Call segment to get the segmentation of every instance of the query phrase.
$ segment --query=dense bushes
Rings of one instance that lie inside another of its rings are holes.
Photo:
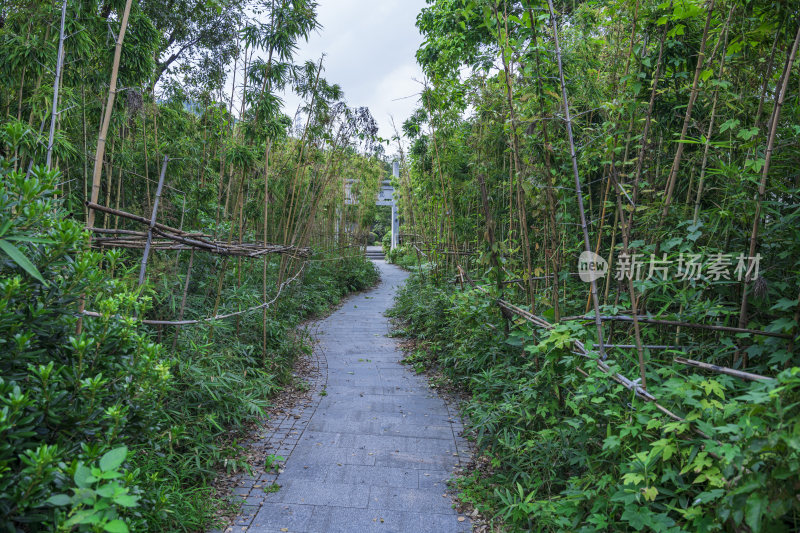
[[[243,468],[235,442],[240,430],[260,415],[270,396],[289,378],[293,356],[306,348],[303,337],[292,330],[305,317],[322,312],[348,292],[373,284],[378,276],[372,264],[359,257],[310,263],[300,286],[289,288],[291,298],[283,298],[269,315],[270,351],[266,361],[261,351],[261,313],[244,315],[238,324],[232,321],[182,328],[175,349],[170,351],[174,332],[163,330],[163,344],[155,343],[155,334],[132,317],[149,314],[151,304],[165,297],[147,286],[141,294],[129,269],[137,267],[138,260],[119,251],[103,252],[89,250],[83,224],[66,216],[56,192],[60,173],[33,166],[30,177],[0,157],[0,352],[0,526],[9,531],[46,531],[61,525],[68,529],[123,531],[128,523],[134,531],[202,530],[210,525],[216,506],[209,483],[220,468]],[[257,302],[260,294],[260,267],[244,271],[243,285],[224,294],[233,301]],[[101,313],[99,317],[84,317],[79,335],[76,330],[80,297],[85,297],[85,308]],[[204,301],[204,287],[198,283],[191,286],[191,298],[196,303]],[[231,269],[223,274],[234,278],[238,273]],[[208,314],[208,310],[197,306],[195,313]]]
[[[3,254],[0,279],[0,342],[4,354],[0,361],[0,394],[2,405],[0,476],[0,508],[4,529],[32,529],[54,517],[54,509],[44,503],[51,493],[74,487],[72,477],[79,461],[93,461],[129,435],[154,435],[164,430],[164,420],[153,417],[167,392],[170,366],[160,346],[152,342],[147,334],[129,321],[112,318],[117,314],[131,316],[144,311],[145,300],[138,302],[136,296],[126,285],[107,276],[100,267],[103,262],[114,263],[120,255],[83,251],[87,238],[80,224],[63,217],[53,191],[58,174],[35,167],[29,180],[22,171],[11,171],[9,161],[1,161],[0,197],[4,239],[13,242],[22,257]],[[84,321],[82,333],[76,334],[76,311],[80,295],[87,294],[87,305],[103,314],[102,318]]]
[[[420,341],[411,361],[421,366],[436,366],[470,395],[464,409],[480,453],[490,460],[490,473],[475,471],[460,481],[461,497],[506,523],[509,530],[560,531],[796,531],[800,525],[800,503],[797,499],[800,464],[800,368],[789,368],[768,382],[744,382],[728,376],[682,373],[666,365],[648,374],[648,390],[687,420],[679,422],[657,410],[655,405],[637,398],[586,359],[573,353],[571,340],[589,340],[586,328],[575,323],[558,325],[550,331],[536,330],[524,321],[511,322],[508,337],[504,332],[503,320],[492,301],[477,291],[460,292],[415,275],[400,293],[393,313],[407,321],[405,332]]]
[[[387,261],[407,269],[411,269],[420,266],[420,263],[418,258],[411,247],[407,244],[401,245],[391,250],[389,244],[384,243],[384,252]]]
[[[800,329],[797,144],[800,119],[796,85],[800,32],[797,5],[733,1],[576,2],[431,0],[416,20],[424,39],[416,57],[428,80],[418,108],[402,127],[411,142],[398,196],[405,223],[403,229],[427,255],[425,271],[398,300],[397,315],[409,319],[408,332],[423,340],[414,364],[435,364],[471,394],[465,410],[491,473],[475,472],[463,482],[463,496],[517,530],[578,531],[798,531]],[[463,272],[478,280],[485,292],[467,290]],[[501,318],[497,298],[518,307],[504,306],[507,316]],[[608,362],[610,376],[598,370],[598,358]],[[525,311],[540,318],[523,322]]]

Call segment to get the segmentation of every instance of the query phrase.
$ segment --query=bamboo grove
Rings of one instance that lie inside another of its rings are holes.
[[[412,362],[436,365],[469,393],[466,412],[481,455],[461,483],[461,497],[508,530],[565,531],[793,531],[798,529],[799,399],[800,268],[799,199],[800,127],[800,5],[790,2],[705,0],[576,2],[481,0],[432,0],[416,19],[424,40],[416,55],[427,77],[418,109],[402,126],[410,145],[401,176],[405,243],[394,259],[419,271],[394,310],[419,343]]]
[[[213,526],[229,501],[211,487],[215,476],[247,468],[237,441],[262,414],[271,396],[292,380],[293,357],[308,350],[308,341],[296,327],[304,318],[322,313],[348,292],[364,288],[377,281],[377,271],[363,256],[363,242],[376,213],[371,200],[388,170],[369,109],[347,106],[342,89],[325,78],[325,60],[296,64],[295,50],[318,26],[315,3],[307,0],[191,0],[165,3],[146,0],[41,2],[12,0],[0,3],[0,311],[0,528],[4,531],[198,531]],[[282,94],[296,92],[304,102],[292,117],[282,112]]]

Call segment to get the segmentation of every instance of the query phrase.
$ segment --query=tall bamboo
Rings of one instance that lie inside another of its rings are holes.
[[[58,113],[59,89],[62,74],[63,66],[64,43],[65,37],[65,24],[67,4],[67,0],[63,0],[62,4],[58,47],[55,77],[53,89],[53,97],[49,135],[46,158],[46,168],[51,169],[52,155],[56,125],[56,121]]]
[[[757,249],[762,205],[766,190],[767,180],[772,160],[779,120],[782,107],[784,103],[792,68],[796,57],[800,40],[800,24],[798,28],[783,74],[781,84],[777,90],[775,104],[769,128],[768,136],[761,176],[758,189],[751,233],[749,243],[749,256],[754,257]],[[748,320],[748,294],[747,285],[751,280],[748,272],[744,277],[742,284],[742,294],[738,324],[740,328],[744,328]],[[734,359],[738,360],[739,352],[737,351]],[[747,364],[745,354],[743,366]]]
[[[572,120],[570,114],[569,105],[558,34],[558,30],[552,0],[548,0],[548,4],[553,35],[563,102],[570,155],[576,190],[579,215],[583,236],[585,252],[591,252],[591,247],[585,213],[576,153],[572,129]],[[590,285],[594,310],[594,317],[597,333],[598,349],[601,359],[606,359],[603,336],[603,328],[600,313],[596,282],[592,278]]]
[[[103,120],[100,128],[95,156],[91,194],[91,202],[96,204],[99,197],[103,160],[105,152],[106,137],[114,104],[122,47],[128,23],[132,0],[126,0],[121,20],[119,33],[116,42],[111,74],[108,97],[103,116]],[[88,229],[94,227],[95,216],[94,211],[90,209],[87,222]]]

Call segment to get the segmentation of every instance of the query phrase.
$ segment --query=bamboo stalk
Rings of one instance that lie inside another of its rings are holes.
[[[769,377],[763,376],[756,374],[733,369],[726,367],[702,362],[681,357],[675,357],[674,361],[688,366],[716,372],[751,381],[768,381],[774,379]]]
[[[572,128],[572,120],[570,114],[566,85],[564,74],[556,20],[552,0],[548,0],[548,4],[553,34],[564,108],[567,133],[570,150],[570,154],[575,182],[579,215],[583,235],[585,252],[591,252],[591,246],[584,209],[582,192]],[[602,322],[600,316],[596,282],[593,278],[590,282],[590,286],[595,314],[595,321],[597,333],[598,346],[601,359],[605,359]]]
[[[56,121],[58,113],[59,90],[63,68],[64,41],[65,39],[65,24],[67,4],[67,0],[63,0],[62,4],[60,24],[59,39],[54,86],[53,91],[53,98],[51,116],[51,120],[46,158],[46,168],[51,169],[52,155],[56,125]]]
[[[138,281],[139,286],[143,285],[145,280],[146,272],[153,232],[156,222],[157,213],[166,172],[167,164],[169,160],[168,156],[165,156],[163,162],[154,202],[150,221],[147,233],[147,238],[141,263]]]
[[[759,184],[755,210],[749,245],[749,257],[755,256],[758,240],[762,204],[766,191],[766,185],[771,163],[781,110],[785,99],[792,68],[796,57],[800,40],[800,24],[784,69],[782,84],[777,90],[775,105],[769,131],[761,177]],[[738,325],[741,329],[747,324],[748,316],[748,297],[747,284],[749,280],[749,273],[746,273],[742,284],[742,295]],[[738,361],[739,353],[738,350],[734,357],[734,362]],[[746,366],[746,354],[743,366]]]
[[[507,6],[504,2],[504,9],[503,20],[505,28],[505,42],[501,43],[498,35],[498,43],[501,47],[501,54],[505,75],[506,97],[512,128],[511,137],[513,164],[516,177],[516,198],[521,235],[523,255],[525,261],[527,284],[525,288],[531,308],[535,310],[535,298],[532,263],[528,228],[527,215],[525,208],[525,194],[521,185],[522,176],[521,171],[520,152],[518,130],[518,122],[513,103],[513,97],[512,66],[505,56],[505,47],[511,48],[509,38]],[[500,23],[497,7],[494,3],[495,16]]]
[[[99,134],[95,157],[92,185],[90,202],[97,203],[99,195],[103,160],[104,159],[106,138],[115,99],[117,80],[121,56],[123,42],[127,28],[128,21],[132,0],[126,0],[121,20],[119,33],[116,42],[111,74],[108,97]],[[95,216],[93,210],[90,209],[86,226],[90,228],[94,226]]]
[[[747,333],[757,335],[788,339],[793,337],[789,334],[744,328],[704,324],[693,323],[682,321],[654,319],[640,315],[636,317],[640,323],[656,325],[677,326],[681,327],[733,333]],[[618,315],[604,315],[601,320],[609,321],[633,322],[634,318],[632,316]],[[594,320],[593,316],[577,316],[568,318],[571,320]]]
[[[178,322],[183,320],[191,276],[195,251],[196,250],[192,249],[188,263],[186,277],[183,290],[181,303],[179,311]],[[178,324],[174,333],[173,350],[176,348],[181,325]]]
[[[681,161],[685,145],[684,141],[686,138],[693,108],[699,91],[699,81],[703,68],[705,56],[705,48],[715,4],[715,0],[710,0],[708,11],[703,33],[701,40],[698,58],[689,99],[686,109],[680,137],[667,181],[667,185],[665,193],[665,203],[663,208],[661,222],[668,215],[679,168]]]

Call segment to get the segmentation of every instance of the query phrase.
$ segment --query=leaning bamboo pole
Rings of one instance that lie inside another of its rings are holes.
[[[142,286],[145,280],[147,265],[152,239],[153,232],[156,221],[157,214],[166,173],[167,164],[169,160],[168,156],[165,156],[163,162],[152,211],[147,233],[146,241],[140,267],[138,281],[138,285]]]
[[[699,81],[703,69],[705,57],[705,49],[715,5],[715,0],[711,0],[709,6],[706,20],[700,44],[699,52],[689,99],[684,116],[684,119],[674,158],[671,166],[667,181],[664,204],[661,217],[661,223],[668,214],[671,203],[679,169],[685,145],[685,141],[692,115],[693,107],[696,101],[699,90]]]
[[[305,267],[306,261],[293,277],[281,283],[278,287],[276,294],[272,299],[239,311],[223,314],[217,314],[219,303],[218,301],[215,306],[214,315],[200,319],[170,321],[145,319],[139,320],[142,324],[161,326],[177,326],[192,325],[208,323],[212,324],[216,321],[239,316],[268,307],[277,301],[284,289],[299,278]],[[103,314],[93,311],[82,310],[80,315],[98,318],[104,316]]]
[[[549,13],[554,37],[554,42],[563,102],[568,140],[576,191],[579,215],[583,236],[585,252],[591,253],[591,247],[585,213],[576,153],[571,120],[569,105],[558,34],[558,30],[552,0],[548,0]],[[606,359],[603,338],[603,328],[600,316],[599,302],[597,294],[597,285],[595,279],[590,279],[590,288],[594,308],[598,347],[601,359]]]
[[[505,3],[502,22],[504,26],[504,40],[500,39],[499,26],[501,22],[496,4],[493,4],[494,14],[498,24],[498,45],[501,50],[501,56],[505,77],[506,99],[512,128],[509,136],[511,141],[513,169],[516,176],[515,185],[515,196],[519,220],[521,244],[526,270],[525,276],[527,283],[525,288],[531,309],[535,309],[535,298],[531,253],[526,208],[526,196],[521,184],[522,179],[518,127],[518,120],[514,109],[513,66],[508,59],[505,50],[513,50],[510,44],[508,36],[509,32],[507,7]]]
[[[120,25],[120,30],[116,42],[109,88],[109,92],[99,133],[95,157],[90,202],[96,204],[99,198],[101,174],[105,150],[105,142],[115,98],[118,72],[121,57],[122,45],[127,27],[128,19],[133,0],[126,0]],[[76,325],[76,335],[80,335],[82,331],[82,319],[85,308],[85,293],[79,297],[79,315]],[[92,208],[88,207],[86,227],[93,228],[95,220],[95,214]]]
[[[116,42],[111,74],[108,97],[104,111],[102,123],[100,127],[95,157],[90,202],[97,203],[99,197],[103,160],[104,160],[106,137],[108,130],[117,90],[116,90],[122,47],[128,23],[132,0],[126,0],[121,20],[119,33]],[[94,227],[95,216],[94,211],[90,209],[86,226],[90,228]]]
[[[762,205],[766,192],[767,180],[773,155],[775,142],[781,110],[785,99],[793,64],[797,54],[800,41],[800,24],[798,28],[784,71],[782,82],[776,93],[775,105],[770,123],[767,143],[761,177],[759,184],[749,246],[749,257],[755,256],[758,241]],[[748,295],[747,284],[750,280],[748,272],[744,277],[742,285],[742,295],[738,325],[741,329],[747,324],[748,316]],[[738,358],[739,354],[737,350],[734,363]],[[744,356],[744,367],[746,364],[746,356]]]
[[[62,5],[60,25],[59,40],[57,55],[55,78],[53,89],[53,97],[49,135],[46,158],[46,166],[49,170],[51,167],[52,156],[58,111],[59,90],[63,67],[64,42],[65,38],[65,24],[67,4],[67,0],[63,0]]]
[[[656,319],[641,315],[604,315],[600,318],[605,321],[617,321],[633,323],[635,319],[644,324],[661,325],[724,332],[739,334],[747,334],[779,338],[788,339],[793,339],[791,334],[746,328],[696,323],[674,320]],[[563,321],[574,320],[593,320],[593,316],[584,315],[563,318]]]

